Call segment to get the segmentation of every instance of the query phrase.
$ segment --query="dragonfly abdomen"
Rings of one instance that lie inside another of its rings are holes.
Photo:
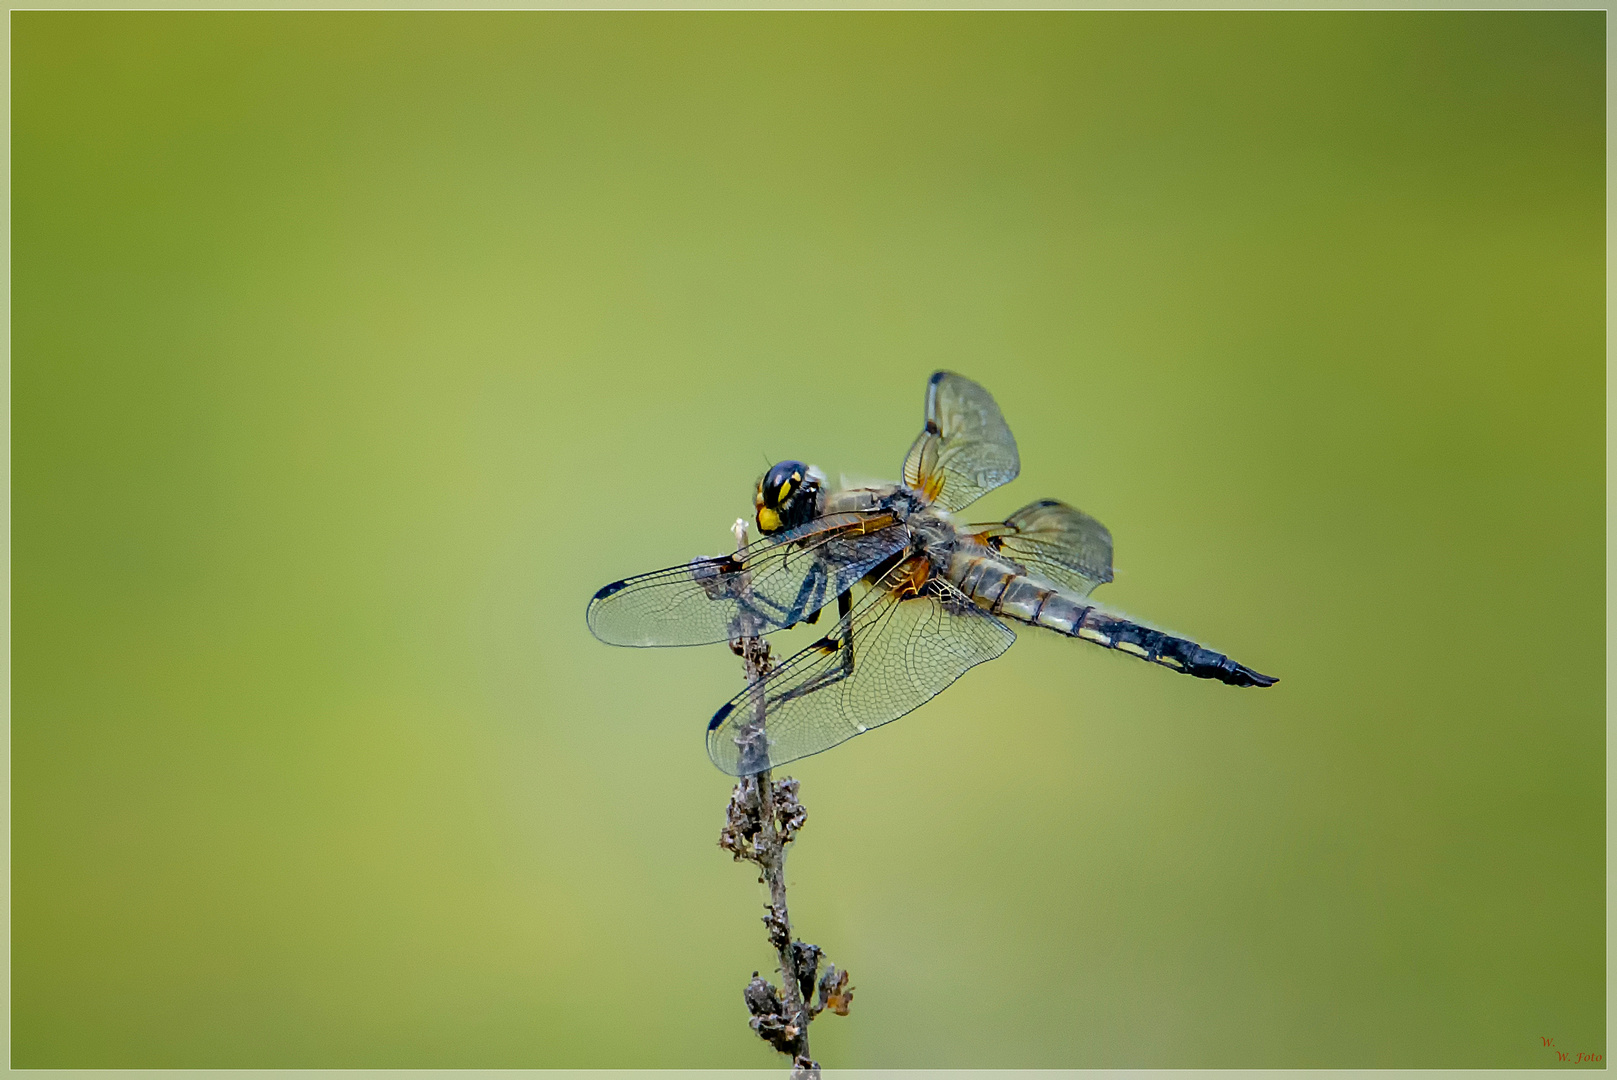
[[[1214,679],[1235,686],[1268,686],[1277,681],[1197,643],[1134,623],[1126,618],[1103,611],[1084,600],[1016,572],[1016,568],[990,556],[959,551],[950,562],[949,578],[978,606],[995,615],[1046,628],[1200,678]]]
[[[1018,568],[990,555],[958,550],[952,557],[948,570],[949,580],[978,606],[992,614],[1008,617],[1021,622],[1047,627],[1069,636],[1076,636],[1086,612],[1092,610],[1092,606],[1059,590],[1042,584],[1020,573]]]

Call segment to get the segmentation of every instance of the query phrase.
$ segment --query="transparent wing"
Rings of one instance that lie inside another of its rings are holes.
[[[721,708],[708,726],[708,751],[715,764],[730,775],[745,775],[824,751],[870,729],[899,718],[931,699],[972,667],[1000,655],[1016,640],[1013,632],[940,578],[928,581],[919,593],[904,597],[893,587],[909,578],[911,566],[897,567],[848,612],[829,636],[799,652]],[[761,732],[756,720],[761,700],[764,716]]]
[[[963,532],[963,536],[982,544],[1022,565],[1031,573],[1085,596],[1099,585],[1112,580],[1112,538],[1105,526],[1081,511],[1055,500],[1041,500],[1022,508],[1004,522]]]
[[[685,564],[614,582],[597,591],[589,603],[585,619],[594,636],[609,644],[639,647],[701,645],[763,634],[802,622],[909,543],[909,531],[891,515],[836,514],[816,519],[795,529],[753,543],[739,556],[702,557]]]
[[[1019,458],[1015,441],[992,396],[975,382],[944,370],[933,374],[928,384],[925,427],[906,457],[903,474],[906,486],[925,493],[936,505],[951,511],[962,509],[987,492],[1014,479],[1019,474]]]

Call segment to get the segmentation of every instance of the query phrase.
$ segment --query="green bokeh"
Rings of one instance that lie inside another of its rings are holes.
[[[22,13],[14,14],[14,1059],[18,1066],[760,1066],[777,1060],[745,1027],[740,986],[769,960],[754,878],[713,846],[730,782],[707,763],[701,728],[740,677],[726,649],[618,651],[586,634],[583,603],[606,580],[721,549],[767,458],[800,457],[851,477],[894,477],[935,366],[962,370],[993,390],[1021,443],[1024,475],[972,513],[997,517],[1038,496],[1067,498],[1111,526],[1120,570],[1103,599],[1283,677],[1275,690],[1237,692],[1036,632],[908,719],[795,767],[812,819],[790,863],[794,921],[855,976],[854,1014],[815,1024],[817,1055],[834,1066],[1552,1066],[1550,1049],[1604,1052],[1604,17],[1601,13],[1119,14]]]

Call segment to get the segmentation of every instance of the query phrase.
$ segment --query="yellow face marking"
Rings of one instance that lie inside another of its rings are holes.
[[[783,481],[778,490],[776,501],[777,505],[783,503],[789,496],[794,483],[790,480]]]
[[[1148,651],[1134,643],[1120,642],[1114,647],[1120,650],[1141,657],[1148,657]]]
[[[1110,645],[1111,639],[1106,635],[1096,630],[1087,627],[1079,630],[1078,635],[1080,638],[1094,642],[1103,645]]]
[[[766,533],[777,531],[781,525],[781,521],[777,512],[769,508],[760,506],[757,511],[757,521],[760,531]]]

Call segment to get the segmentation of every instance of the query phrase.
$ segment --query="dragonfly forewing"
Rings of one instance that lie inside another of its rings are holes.
[[[737,556],[708,557],[612,583],[597,591],[587,607],[587,624],[596,637],[609,644],[640,647],[691,646],[762,635],[806,621],[885,560],[909,545],[909,532],[890,515],[839,514],[821,518],[776,537],[755,542]]]

